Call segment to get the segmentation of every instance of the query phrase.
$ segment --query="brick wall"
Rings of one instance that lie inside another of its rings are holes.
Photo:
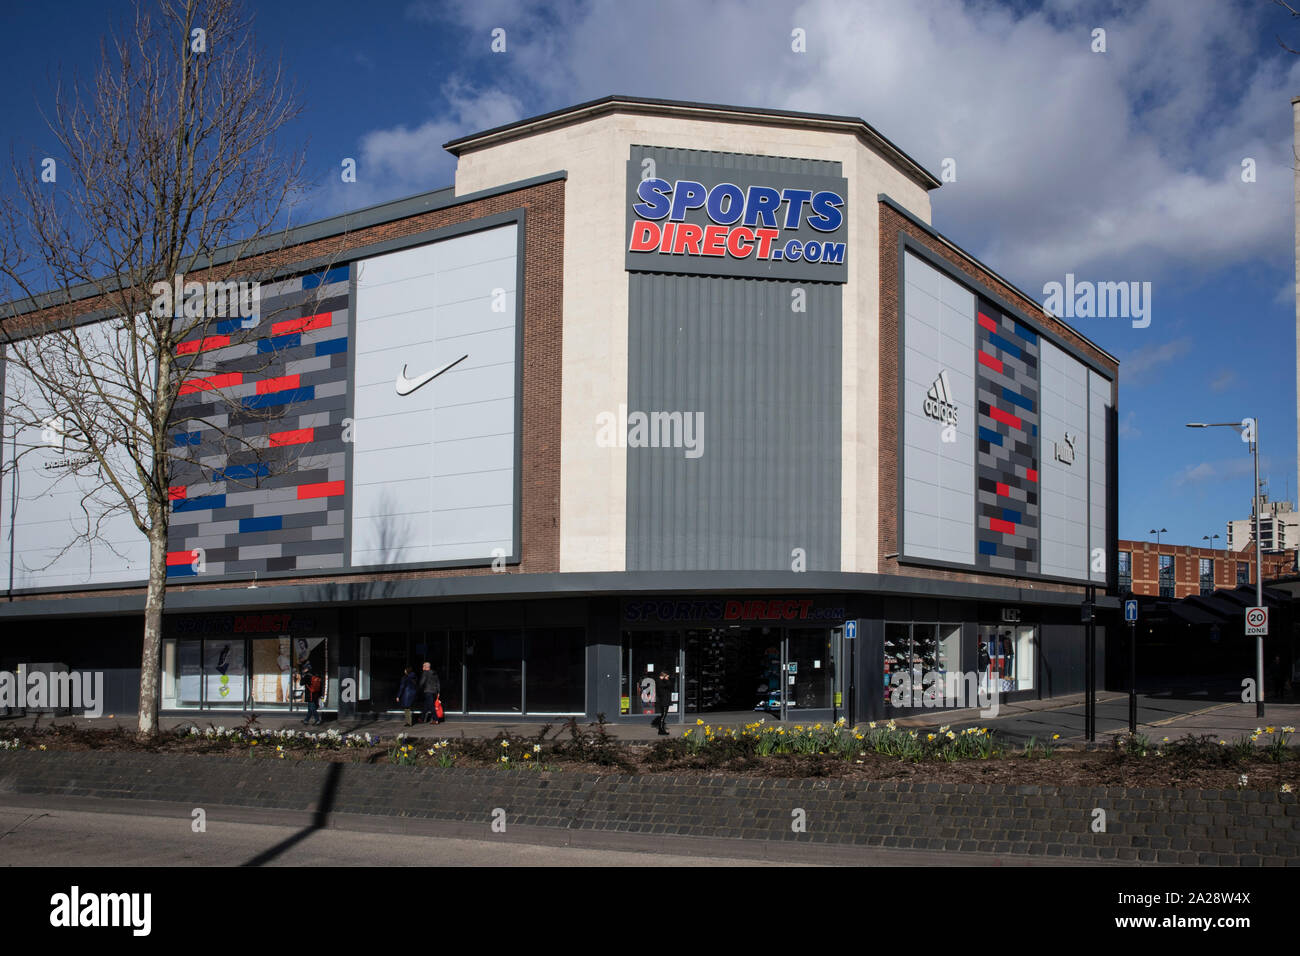
[[[1213,790],[867,781],[850,779],[778,779],[729,776],[542,773],[470,768],[421,768],[238,757],[24,751],[0,754],[0,793],[38,800],[44,794],[123,801],[165,801],[189,807],[229,806],[390,816],[479,824],[487,834],[495,807],[505,811],[508,826],[876,847],[1022,855],[1081,860],[1174,864],[1295,866],[1300,860],[1300,809],[1296,794],[1253,790]],[[1106,831],[1093,832],[1096,808],[1106,811]],[[804,831],[791,828],[792,809],[803,810]]]
[[[1236,553],[1218,549],[1120,539],[1117,551],[1131,553],[1132,593],[1140,595],[1159,596],[1159,555],[1169,555],[1174,557],[1174,598],[1179,599],[1200,593],[1199,565],[1202,558],[1213,559],[1215,588],[1231,589],[1238,586],[1238,568],[1246,568],[1248,584],[1255,582],[1253,545]],[[1289,573],[1294,561],[1294,552],[1263,553],[1264,577],[1265,582]]]

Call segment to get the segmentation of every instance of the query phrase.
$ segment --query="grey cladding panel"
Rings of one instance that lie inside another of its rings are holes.
[[[628,447],[627,570],[790,570],[794,547],[806,551],[808,571],[840,569],[841,425],[841,289],[825,284],[630,274],[628,412],[698,412],[702,417],[702,454],[691,459],[681,447]],[[792,312],[792,292],[797,287],[806,295],[806,312]]]

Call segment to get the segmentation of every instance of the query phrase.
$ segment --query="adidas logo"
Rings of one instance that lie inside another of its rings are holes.
[[[955,426],[957,422],[957,409],[952,399],[952,395],[946,370],[941,370],[928,392],[924,404],[925,414],[945,424]]]

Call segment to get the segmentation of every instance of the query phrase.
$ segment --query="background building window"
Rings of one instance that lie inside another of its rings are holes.
[[[1126,593],[1132,591],[1131,558],[1131,552],[1121,550],[1118,554],[1118,585],[1121,593]]]
[[[1174,557],[1170,555],[1159,555],[1159,596],[1173,598],[1175,594],[1174,571]]]
[[[1237,567],[1237,585],[1249,584],[1250,580],[1250,567],[1248,563],[1244,562],[1238,562]]]
[[[1204,595],[1212,593],[1215,587],[1214,578],[1213,559],[1207,558],[1199,558],[1199,582],[1200,594]]]

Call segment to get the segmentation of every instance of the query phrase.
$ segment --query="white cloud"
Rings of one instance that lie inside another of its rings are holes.
[[[1236,377],[1236,372],[1232,369],[1225,369],[1212,379],[1210,383],[1211,390],[1215,392],[1222,392],[1235,383]]]
[[[1119,436],[1122,438],[1128,438],[1132,439],[1140,437],[1141,433],[1136,424],[1136,414],[1132,411],[1128,411],[1121,419],[1119,425]]]
[[[407,7],[413,21],[451,25],[482,36],[485,51],[494,26],[508,30],[509,52],[490,65],[492,83],[529,115],[615,92],[862,116],[933,171],[946,156],[956,159],[958,179],[935,193],[936,224],[1028,289],[1072,271],[1081,278],[1154,280],[1169,270],[1222,268],[1242,261],[1285,257],[1291,230],[1290,94],[1300,87],[1300,58],[1283,52],[1260,58],[1255,46],[1260,37],[1292,28],[1283,11],[1201,0],[1153,0],[1121,9],[1113,5],[1052,3],[1032,12],[958,0],[902,5],[895,0],[778,2],[666,0],[647,8],[605,3],[460,0]],[[1091,29],[1100,23],[1107,29],[1107,53],[1091,53]],[[807,53],[792,53],[789,32],[798,25],[807,33]],[[1241,183],[1241,158],[1256,159],[1258,181]],[[461,115],[439,114],[431,123],[458,125]],[[492,125],[487,116],[478,116],[474,128]]]
[[[1174,475],[1173,482],[1176,487],[1212,483],[1246,481],[1245,497],[1249,500],[1249,481],[1253,476],[1253,459],[1246,455],[1238,458],[1209,461],[1203,461],[1195,465],[1186,466]]]
[[[1148,384],[1143,380],[1152,370],[1186,355],[1191,350],[1191,340],[1185,337],[1140,348],[1125,357],[1121,357],[1120,366],[1120,381],[1127,385],[1137,385]]]
[[[507,124],[524,117],[524,107],[514,96],[495,89],[479,90],[456,75],[444,82],[441,91],[444,103],[440,118],[426,120],[416,125],[405,125],[373,130],[360,139],[356,183],[332,182],[328,206],[338,210],[354,210],[376,203],[445,187],[453,184],[455,159],[442,148],[444,143],[468,132]]]

